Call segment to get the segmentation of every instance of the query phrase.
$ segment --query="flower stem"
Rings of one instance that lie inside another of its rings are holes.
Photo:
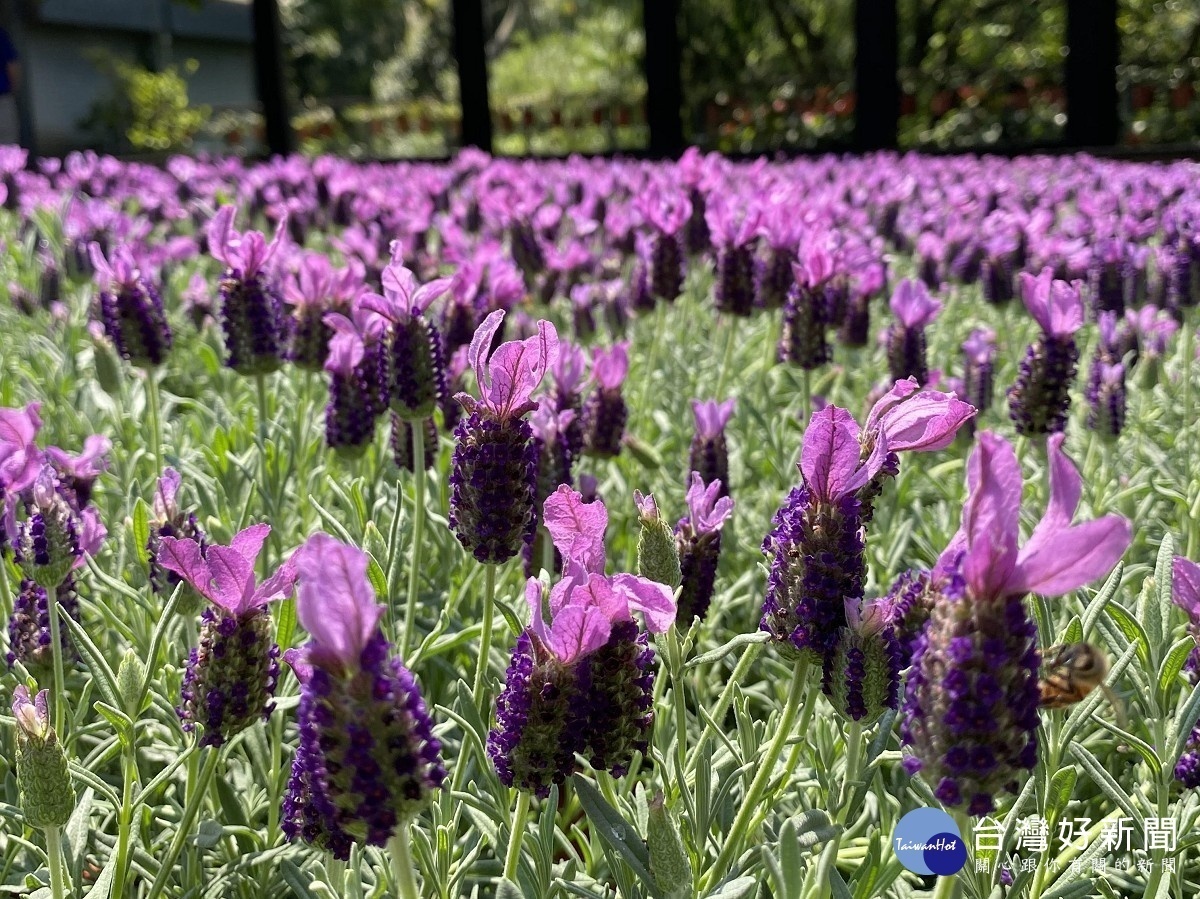
[[[858,778],[863,738],[863,725],[858,721],[851,721],[847,728],[844,742],[845,750],[845,768],[832,817],[835,825],[845,825],[848,814],[849,801],[853,782]],[[841,841],[840,829],[826,844],[819,859],[815,879],[819,896],[828,896],[832,894],[831,873],[837,857]]]
[[[954,899],[961,895],[961,885],[960,878],[956,875],[943,875],[938,877],[937,883],[933,895],[933,899]]]
[[[136,745],[123,746],[123,777],[122,802],[118,817],[118,832],[117,855],[113,881],[113,896],[124,896],[129,864],[129,851],[133,811],[133,800],[134,788],[138,779],[138,773],[136,755]],[[136,728],[134,732],[136,738]]]
[[[388,842],[392,875],[395,882],[399,899],[419,899],[420,895],[410,847],[410,830],[412,826],[411,820],[403,820]]]
[[[57,587],[46,587],[46,597],[53,668],[53,710],[54,728],[60,742],[64,742],[65,712],[65,674],[59,617],[59,608],[57,600]]]
[[[156,899],[161,895],[190,834],[192,827],[217,768],[222,752],[214,748],[210,748],[196,781],[192,786],[186,805],[172,841],[166,853],[162,858],[157,874],[151,886],[147,899]]]
[[[274,506],[274,491],[268,489],[269,471],[266,446],[268,433],[268,401],[265,375],[260,373],[255,377],[258,408],[257,425],[257,438],[261,475],[260,491],[263,497],[267,512],[273,521],[277,518]],[[269,554],[266,545],[259,557],[260,577],[265,580],[270,570]],[[278,540],[278,532],[273,529],[270,539],[272,543]]]
[[[745,796],[719,856],[709,870],[706,887],[710,888],[727,873],[740,851],[741,845],[746,838],[750,822],[759,811],[758,805],[772,777],[774,768],[790,736],[806,687],[808,662],[802,659],[796,663],[787,699],[773,739],[763,756],[757,761],[758,771]]]
[[[67,895],[65,887],[65,873],[64,869],[61,842],[61,830],[57,827],[48,827],[44,829],[47,846],[47,854],[51,885],[51,893],[52,899],[64,899]]]
[[[411,429],[413,444],[413,531],[405,619],[402,639],[400,646],[400,659],[407,659],[414,633],[417,607],[418,579],[426,513],[425,506],[425,434],[423,422],[415,422]]]
[[[733,354],[733,348],[737,329],[735,320],[726,322],[726,343],[718,379],[715,396],[719,398],[724,396],[723,391],[726,378]]]
[[[510,839],[507,850],[503,872],[503,877],[515,883],[517,882],[517,872],[521,855],[524,830],[530,803],[530,794],[523,790],[519,790],[515,809],[513,815]]]
[[[677,624],[670,628],[667,639],[668,663],[671,679],[671,687],[673,699],[676,734],[676,746],[677,770],[679,781],[678,786],[680,795],[686,797],[687,732],[686,711],[686,698],[684,694],[682,653]]]
[[[162,474],[163,466],[161,404],[157,372],[152,368],[146,370],[145,377],[148,412],[155,469],[155,478]]]
[[[484,689],[490,651],[494,610],[495,578],[495,564],[485,564],[485,581],[484,602],[480,654],[477,660],[472,694],[475,705],[483,711]]]
[[[734,691],[748,672],[761,650],[761,644],[754,643],[747,646],[730,676],[711,713],[711,721],[720,724],[732,702]],[[707,721],[697,748],[703,748],[707,741],[715,737],[715,728]],[[699,760],[700,752],[692,753],[689,770],[694,769]]]

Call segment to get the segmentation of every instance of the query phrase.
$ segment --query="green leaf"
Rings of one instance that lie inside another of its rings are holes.
[[[306,874],[291,860],[282,860],[280,868],[282,877],[297,899],[319,899],[309,888],[312,879]]]
[[[1164,534],[1156,559],[1154,580],[1157,588],[1157,596],[1160,619],[1164,622],[1164,628],[1169,634],[1169,624],[1172,608],[1174,543],[1170,532]]]
[[[115,673],[102,654],[88,635],[83,626],[64,611],[59,603],[59,620],[70,632],[72,641],[92,675],[95,682],[106,703],[115,710],[123,706]]]
[[[689,670],[696,667],[713,663],[722,659],[741,648],[763,644],[769,640],[769,635],[761,630],[751,633],[744,633],[739,635],[717,648],[693,658],[684,665],[684,670]]]
[[[757,889],[758,883],[754,877],[742,876],[726,883],[707,895],[707,899],[742,899],[753,895]]]
[[[1118,602],[1112,602],[1105,608],[1109,616],[1128,640],[1138,646],[1138,652],[1145,664],[1149,662],[1149,641],[1148,636],[1143,626],[1131,612]]]
[[[579,800],[589,820],[605,844],[617,852],[653,896],[659,895],[656,883],[649,870],[649,853],[634,825],[626,820],[582,775],[575,774],[572,779]]]
[[[90,816],[94,802],[95,792],[89,786],[79,798],[76,806],[63,832],[65,855],[75,883],[80,881],[87,849],[87,843],[90,830]]]
[[[285,651],[291,648],[297,625],[296,600],[294,596],[285,599],[277,605],[277,617],[275,641],[281,651]]]
[[[1088,774],[1106,795],[1140,826],[1143,818],[1128,793],[1124,789],[1101,764],[1089,750],[1079,743],[1073,743],[1069,748],[1080,762]]]
[[[135,504],[132,517],[132,532],[135,551],[140,562],[144,566],[148,566],[150,557],[148,548],[149,534],[149,516],[148,507],[144,499],[139,497]]]
[[[200,823],[197,834],[194,839],[195,844],[202,849],[210,849],[218,845],[224,835],[224,828],[218,821],[207,819]]]
[[[1084,899],[1091,896],[1094,889],[1093,880],[1085,878],[1081,880],[1073,881],[1046,894],[1044,899]]]
[[[105,718],[112,727],[122,743],[128,745],[132,739],[134,724],[133,720],[121,710],[101,701],[96,701],[93,705],[94,709]]]
[[[495,894],[495,899],[524,899],[524,895],[519,887],[510,880],[505,878],[500,881]]]
[[[1200,684],[1197,684],[1192,690],[1187,699],[1168,729],[1167,743],[1171,746],[1172,750],[1165,764],[1173,765],[1172,759],[1177,759],[1184,750],[1190,738],[1191,732],[1200,716]]]
[[[498,609],[504,619],[511,634],[518,635],[525,629],[521,621],[509,604],[497,597],[494,602],[495,607]]]
[[[1160,704],[1164,707],[1169,707],[1173,688],[1178,686],[1180,674],[1192,650],[1197,646],[1195,638],[1190,635],[1182,638],[1173,645],[1164,658],[1158,674],[1158,687],[1161,699]]]
[[[88,899],[109,899],[115,874],[117,859],[117,852],[114,848],[103,868],[86,895]]]
[[[1143,581],[1143,587],[1138,599],[1138,618],[1145,634],[1149,660],[1152,666],[1158,663],[1158,651],[1165,641],[1164,632],[1164,622],[1160,612],[1157,593],[1153,581],[1148,578]]]
[[[1077,770],[1072,766],[1064,766],[1054,773],[1051,779],[1046,804],[1046,819],[1056,820],[1058,815],[1066,808],[1073,794],[1077,779]]]
[[[369,560],[367,576],[379,601],[388,604],[390,596],[386,574],[378,562],[373,556],[369,556]]]
[[[137,708],[143,708],[146,703],[146,698],[155,675],[159,650],[165,639],[167,627],[175,620],[176,612],[185,588],[184,582],[179,582],[173,591],[155,625],[146,657],[145,673],[141,687],[139,700]]]
[[[1120,583],[1124,567],[1123,563],[1118,562],[1099,592],[1088,605],[1082,620],[1082,626],[1084,635],[1092,633],[1098,618],[1104,611],[1115,595]]]
[[[1083,638],[1083,630],[1082,623],[1078,615],[1072,617],[1059,642],[1065,644],[1072,644],[1082,642]]]

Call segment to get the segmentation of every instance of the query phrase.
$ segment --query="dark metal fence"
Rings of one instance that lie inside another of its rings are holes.
[[[1118,68],[1119,61],[1118,0],[1066,0],[1066,51],[1062,88],[1053,99],[1066,105],[1066,122],[1061,138],[1041,145],[1013,148],[1021,151],[1118,148],[1121,126]],[[899,0],[857,0],[854,18],[855,43],[852,140],[848,148],[863,151],[898,147],[901,116],[913,98],[902,95],[899,79]],[[645,116],[649,137],[645,153],[654,157],[673,157],[685,147],[678,0],[643,0]],[[483,0],[452,0],[453,30],[462,113],[460,132],[462,145],[492,151],[493,127],[483,21]],[[286,105],[277,0],[253,0],[256,35],[256,69],[269,151],[284,154],[295,147]],[[1019,88],[1004,102],[1020,105],[1024,88]],[[1004,146],[988,146],[988,152],[1004,152]]]

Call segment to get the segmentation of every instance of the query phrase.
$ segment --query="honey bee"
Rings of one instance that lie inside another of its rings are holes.
[[[1062,709],[1080,702],[1096,689],[1102,690],[1114,710],[1120,726],[1124,727],[1123,707],[1119,699],[1103,682],[1109,671],[1109,662],[1103,651],[1088,642],[1069,643],[1049,647],[1043,655],[1043,671],[1039,680],[1040,706],[1049,709]]]

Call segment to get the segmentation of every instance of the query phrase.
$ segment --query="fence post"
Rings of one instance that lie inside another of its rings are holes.
[[[1065,63],[1065,82],[1067,109],[1065,140],[1068,145],[1076,147],[1094,147],[1111,146],[1118,143],[1120,131],[1116,69],[1119,63],[1119,37],[1117,23],[1117,0],[1067,0],[1067,41],[1068,53]]]
[[[462,120],[462,146],[473,146],[490,153],[492,149],[492,128],[485,43],[482,0],[452,0],[454,47],[458,73]]]
[[[856,102],[854,130],[855,146],[859,152],[895,148],[897,144],[900,104],[897,0],[857,0],[855,7],[855,48],[854,65]]]
[[[656,157],[676,157],[683,149],[685,144],[681,116],[682,104],[681,56],[678,23],[679,0],[643,0],[643,23],[645,38],[644,68],[647,87],[646,102],[646,117],[649,129],[649,153]]]
[[[289,118],[283,72],[283,59],[279,13],[276,0],[253,0],[252,9],[254,36],[254,59],[256,86],[263,113],[267,148],[271,154],[286,155],[294,150],[294,139]]]

